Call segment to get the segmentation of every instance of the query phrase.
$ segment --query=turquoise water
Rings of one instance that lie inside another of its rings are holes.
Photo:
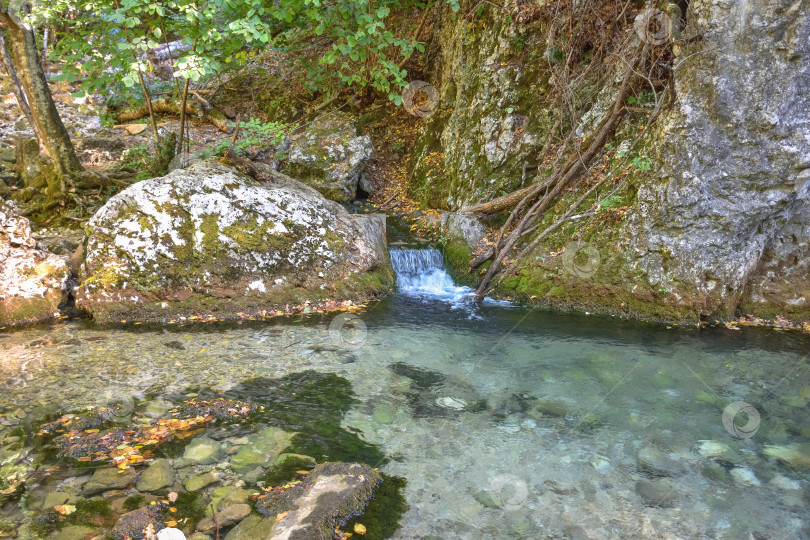
[[[277,379],[306,370],[337,375],[350,383],[356,398],[347,400],[340,427],[369,446],[357,450],[382,471],[408,479],[405,495],[409,507],[394,538],[805,538],[809,536],[808,503],[810,444],[808,335],[755,328],[739,330],[669,327],[601,317],[537,311],[495,302],[473,303],[468,290],[452,283],[433,251],[393,253],[402,290],[362,312],[237,325],[103,329],[87,323],[67,322],[0,333],[0,438],[42,413],[124,402],[137,406],[161,400],[171,403],[209,387],[211,395],[232,393],[253,377]],[[2,517],[22,523],[36,516],[26,505],[13,502],[2,507]],[[724,426],[724,410],[739,401],[752,408],[727,412]]]

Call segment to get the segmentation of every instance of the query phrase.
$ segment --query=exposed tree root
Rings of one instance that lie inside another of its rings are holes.
[[[470,270],[477,268],[489,260],[493,260],[475,291],[480,300],[491,289],[490,285],[493,278],[501,269],[503,262],[522,238],[536,231],[552,202],[556,200],[565,189],[574,184],[601,152],[605,144],[615,132],[626,112],[624,107],[631,88],[631,80],[635,78],[635,67],[645,56],[647,46],[637,45],[632,61],[627,63],[623,71],[622,82],[611,106],[593,136],[572,156],[548,178],[540,183],[492,201],[465,209],[465,211],[475,211],[490,213],[514,207],[505,225],[501,228],[494,246],[484,254],[471,262]],[[551,228],[540,234],[540,239],[545,237],[575,211],[585,196],[568,213]],[[523,214],[523,209],[538,197],[541,197]],[[504,234],[516,220],[518,225],[508,234]],[[541,241],[536,238],[531,245],[535,246]],[[597,187],[589,189],[589,194]],[[515,261],[510,268],[515,266]]]

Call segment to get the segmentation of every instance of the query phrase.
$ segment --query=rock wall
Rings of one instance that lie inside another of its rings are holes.
[[[646,182],[639,186],[637,205],[627,227],[626,247],[637,257],[631,266],[641,270],[650,282],[691,296],[695,307],[704,313],[732,313],[749,282],[756,289],[779,289],[777,281],[792,270],[767,274],[773,264],[806,267],[804,253],[793,263],[763,259],[786,256],[789,251],[798,255],[807,242],[810,231],[801,217],[807,212],[810,172],[810,5],[807,1],[747,0],[692,0],[688,13],[692,25],[704,29],[703,41],[681,48],[676,63],[675,78],[678,102],[672,113],[663,118],[655,133],[651,155],[654,165]],[[801,302],[791,291],[784,291],[788,297],[767,299],[754,291],[750,308],[759,304]]]
[[[573,272],[556,256],[578,229],[550,236],[529,266],[500,289],[505,294],[540,298],[555,305],[621,313],[644,318],[690,320],[712,316],[727,317],[741,312],[764,316],[780,314],[799,319],[810,318],[808,279],[810,140],[810,3],[806,0],[690,0],[683,35],[699,37],[674,45],[676,104],[660,117],[643,142],[643,154],[650,159],[650,171],[634,175],[625,199],[630,206],[620,221],[586,237],[599,254],[596,271]],[[544,22],[514,23],[494,8],[475,18],[452,17],[445,10],[433,30],[425,78],[439,89],[441,102],[437,113],[425,121],[417,146],[411,192],[437,207],[456,209],[469,203],[489,199],[532,181],[538,164],[531,162],[554,116],[545,107],[547,76],[542,70]],[[631,135],[624,129],[610,143],[618,146]]]
[[[439,5],[439,14],[426,50],[425,81],[437,88],[439,99],[435,114],[425,119],[413,158],[412,194],[436,208],[456,210],[471,202],[491,198],[505,191],[510,191],[533,179],[538,165],[532,161],[543,145],[546,131],[553,125],[556,112],[544,99],[549,89],[543,43],[538,41],[544,30],[543,20],[525,24],[514,24],[495,7],[485,6],[479,16],[466,18],[452,12],[449,5]],[[460,10],[467,12],[474,4]]]

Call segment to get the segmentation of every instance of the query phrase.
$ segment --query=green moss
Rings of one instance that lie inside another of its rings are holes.
[[[311,460],[304,457],[293,457],[286,458],[282,463],[275,465],[264,474],[263,478],[265,485],[274,486],[281,485],[295,479],[300,478],[300,474],[296,471],[311,469],[313,465]]]
[[[58,303],[58,298],[40,297],[32,298],[11,298],[0,304],[0,325],[9,323],[30,322],[34,322],[52,318]]]
[[[117,267],[113,266],[102,266],[95,271],[91,277],[84,281],[83,286],[90,289],[97,288],[103,289],[110,288],[117,288],[124,282],[123,278],[119,272]]]
[[[359,403],[348,380],[336,375],[304,370],[276,380],[261,378],[251,379],[227,393],[227,397],[265,405],[265,412],[255,416],[257,421],[266,421],[286,431],[298,432],[284,452],[310,456],[320,461],[354,461],[377,466],[388,461],[377,446],[368,443],[355,433],[341,426],[345,413]]]
[[[471,286],[475,285],[475,275],[467,272],[472,255],[472,251],[466,243],[460,240],[454,239],[448,239],[442,246],[442,251],[444,258],[448,265],[451,275],[456,282],[464,285]]]
[[[220,231],[218,217],[216,214],[210,214],[204,216],[200,225],[200,232],[202,232],[203,236],[202,242],[203,252],[207,257],[211,257],[220,250],[221,246],[219,239],[219,235]]]
[[[406,479],[398,476],[390,476],[381,472],[382,480],[377,487],[373,496],[361,515],[350,520],[342,527],[345,532],[353,532],[355,524],[363,524],[366,528],[367,533],[361,537],[365,540],[382,540],[392,537],[399,527],[399,522],[408,508],[404,495],[404,491],[407,484]]]
[[[222,234],[232,239],[239,247],[239,249],[246,251],[266,251],[272,246],[273,238],[278,237],[283,235],[275,235],[271,232],[274,228],[274,223],[270,221],[266,221],[260,225],[255,216],[251,216],[250,220],[225,227],[222,231]]]
[[[34,519],[30,526],[30,530],[39,538],[45,538],[55,531],[68,526],[77,525],[98,528],[105,528],[112,527],[118,518],[111,508],[111,501],[98,498],[78,500],[75,511],[68,515],[62,517],[54,510],[41,514]]]
[[[131,511],[140,508],[146,498],[140,494],[129,496],[125,501],[122,506],[125,511]]]
[[[177,522],[187,519],[192,524],[197,522],[205,517],[206,508],[206,504],[202,497],[201,492],[179,492],[176,501],[172,504],[177,509],[177,513],[173,517]]]

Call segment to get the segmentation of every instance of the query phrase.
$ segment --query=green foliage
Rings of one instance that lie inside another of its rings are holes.
[[[162,176],[168,173],[168,167],[175,154],[176,135],[173,133],[160,137],[155,154],[151,156],[148,145],[144,144],[136,144],[126,150],[122,155],[121,160],[125,168],[133,168],[139,171],[136,176],[136,180],[140,180]]]
[[[405,86],[407,72],[399,67],[399,61],[417,51],[424,52],[424,44],[396,34],[386,27],[386,21],[393,9],[410,6],[410,0],[340,0],[323,4],[320,0],[280,0],[272,3],[259,0],[122,0],[113,6],[93,0],[58,0],[43,10],[43,16],[60,18],[67,31],[61,35],[54,52],[65,64],[64,79],[80,80],[82,90],[117,94],[121,102],[128,102],[138,91],[139,75],[152,71],[155,67],[149,59],[150,50],[180,37],[188,49],[177,53],[174,76],[197,82],[224,71],[227,64],[240,64],[266,47],[289,48],[297,41],[316,35],[327,39],[331,46],[322,56],[307,63],[307,85],[312,91],[329,92],[345,87],[372,87],[396,103],[401,103],[400,89]],[[458,0],[448,0],[454,12],[459,9]]]
[[[655,103],[655,93],[651,91],[639,92],[638,97],[632,96],[627,97],[627,103],[632,105],[633,104],[640,103],[638,104]]]
[[[624,204],[623,198],[617,195],[613,195],[600,202],[599,205],[602,208],[611,208],[621,206]]]
[[[518,34],[513,37],[510,41],[510,46],[516,51],[520,52],[525,48],[527,41],[527,34],[523,33],[524,34]]]
[[[552,45],[552,46],[548,48],[546,55],[549,61],[555,63],[561,63],[564,59],[564,54],[562,49],[556,45]]]
[[[646,157],[634,157],[631,162],[632,166],[636,169],[641,173],[644,173],[650,170],[651,166],[651,160]]]
[[[280,145],[288,133],[297,126],[288,126],[280,122],[272,122],[262,123],[258,118],[253,118],[248,121],[240,124],[239,136],[233,147],[234,152],[239,155],[246,155],[246,150],[250,147],[260,146],[265,147],[272,147]],[[200,157],[222,156],[231,145],[231,140],[222,140],[212,148],[204,150],[200,153]],[[232,122],[229,126],[235,128],[236,124]]]

